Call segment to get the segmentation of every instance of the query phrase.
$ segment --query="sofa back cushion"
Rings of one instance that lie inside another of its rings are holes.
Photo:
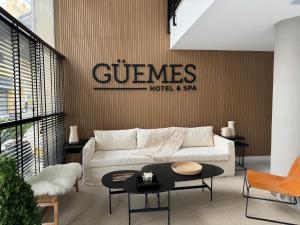
[[[129,129],[127,130],[96,130],[94,131],[95,137],[95,150],[118,150],[122,149],[123,150],[132,149],[136,149],[136,129]]]
[[[160,136],[160,132],[164,132],[170,128],[165,128],[149,129],[143,129],[137,128],[137,149],[145,148],[144,147],[145,145],[147,140],[150,133],[153,132],[157,135]]]
[[[186,128],[187,130],[187,134],[183,142],[182,147],[199,147],[212,146],[214,145],[213,140],[213,128],[212,126],[208,126],[206,127],[202,127]]]

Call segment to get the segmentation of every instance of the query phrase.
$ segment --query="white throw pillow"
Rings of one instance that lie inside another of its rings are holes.
[[[136,149],[136,129],[130,129],[126,130],[105,130],[107,131],[100,130],[96,130],[94,131],[95,137],[95,150],[118,150],[122,149],[123,150],[132,149]]]
[[[145,148],[144,147],[145,145],[147,140],[150,133],[153,132],[157,135],[160,135],[160,132],[164,132],[168,129],[170,128],[165,128],[149,129],[143,129],[137,128],[137,149]]]
[[[187,129],[187,133],[182,145],[182,147],[199,147],[212,146],[214,145],[213,140],[213,128],[212,126],[208,126],[206,127],[202,127],[188,128],[184,128],[182,129]]]

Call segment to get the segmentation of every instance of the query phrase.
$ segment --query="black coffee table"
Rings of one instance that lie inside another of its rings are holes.
[[[131,213],[145,212],[156,211],[168,211],[168,224],[170,224],[170,190],[180,190],[200,188],[203,190],[206,188],[210,190],[210,199],[212,202],[213,184],[213,177],[220,175],[224,173],[223,169],[217,166],[208,164],[202,164],[202,170],[200,174],[188,176],[186,175],[180,175],[172,171],[171,167],[172,163],[163,163],[161,164],[154,164],[148,165],[143,167],[141,171],[129,170],[117,171],[111,172],[103,176],[102,181],[101,179],[103,185],[109,188],[109,200],[110,214],[111,212],[111,195],[113,194],[128,193],[128,205],[129,225],[130,225],[131,221]],[[137,188],[136,184],[137,176],[141,175],[144,172],[148,172],[152,171],[157,178],[160,184],[159,188],[150,188],[143,190]],[[137,209],[131,209],[131,202],[130,195],[133,194],[145,194],[145,208]],[[134,175],[126,180],[117,182],[112,181],[112,175],[118,173],[126,173],[129,172],[133,172]],[[186,186],[179,187],[175,187],[175,182],[190,181],[193,180],[200,180],[202,181],[200,185]],[[154,208],[150,208],[148,200],[148,194],[156,194],[158,201],[158,206]],[[168,191],[168,204],[165,208],[160,206],[160,193]],[[203,180],[209,178],[210,178],[210,186]],[[113,191],[112,189],[122,189]]]
[[[115,194],[128,193],[125,191],[125,187],[130,183],[130,178],[126,179],[128,180],[115,182],[112,180],[112,176],[113,174],[130,173],[138,174],[142,173],[140,171],[132,170],[121,170],[119,171],[115,171],[108,173],[103,176],[101,181],[103,185],[109,189],[109,208],[110,214],[112,213],[111,206],[111,195]],[[111,190],[113,189],[120,189],[118,190]]]
[[[209,164],[205,164],[201,163],[202,167],[202,172],[196,175],[181,175],[174,172],[171,168],[172,163],[163,163],[161,164],[153,164],[145,166],[142,168],[142,172],[147,172],[152,171],[154,174],[158,173],[163,176],[167,179],[169,179],[174,182],[188,181],[195,180],[202,180],[202,181],[201,185],[187,186],[178,187],[174,187],[173,190],[180,190],[189,189],[202,188],[203,191],[205,187],[206,188],[209,189],[211,194],[210,199],[212,202],[213,184],[213,177],[216,176],[220,175],[224,173],[223,169],[217,166]],[[207,178],[210,178],[210,186],[203,180]]]
[[[125,190],[128,194],[128,209],[129,221],[129,225],[131,224],[131,213],[147,212],[160,211],[167,211],[168,213],[168,225],[170,224],[170,191],[175,187],[175,183],[171,180],[166,178],[164,175],[159,173],[153,172],[153,173],[156,177],[160,186],[158,187],[150,187],[141,189],[137,187],[136,181],[139,174],[135,174],[130,180],[125,188]],[[131,209],[131,194],[144,194],[145,196],[145,207],[143,208],[135,209]],[[163,192],[168,192],[168,201],[167,206],[163,207],[160,206],[160,193],[162,193]],[[151,194],[156,194],[158,203],[157,207],[150,207],[148,200],[148,195]]]
[[[168,224],[170,224],[170,191],[174,189],[175,183],[167,178],[163,175],[158,174],[154,173],[159,183],[159,187],[150,187],[139,189],[136,184],[137,176],[141,176],[142,172],[133,170],[122,170],[120,171],[114,171],[104,175],[101,181],[103,185],[109,189],[109,207],[110,213],[112,213],[111,208],[111,195],[115,194],[128,193],[128,207],[129,225],[131,224],[131,213],[147,212],[158,211],[168,211]],[[145,195],[145,207],[137,209],[131,209],[131,194],[141,194]],[[131,177],[124,181],[116,181],[118,182],[112,180],[112,175],[115,174],[127,173],[129,172],[135,173]],[[160,206],[160,193],[168,191],[168,202],[167,206],[163,207]],[[158,203],[157,207],[150,207],[148,200],[148,194],[156,194]],[[121,189],[119,190],[111,190],[113,189]]]

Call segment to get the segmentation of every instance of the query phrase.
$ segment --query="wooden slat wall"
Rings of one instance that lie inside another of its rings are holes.
[[[237,133],[246,136],[251,146],[248,150],[248,155],[265,155],[270,154],[272,100],[273,52],[241,52],[219,51],[170,51],[169,46],[169,36],[166,31],[166,0],[58,0],[59,27],[57,40],[61,51],[66,57],[65,70],[65,104],[67,135],[69,125],[79,125],[79,137],[86,138],[93,136],[93,129],[121,129],[138,127],[147,128],[154,128],[172,126],[191,126],[213,125],[216,132],[230,120],[236,120]],[[96,91],[92,89],[97,85],[92,76],[92,68],[97,63],[104,62],[109,64],[116,63],[118,59],[124,59],[130,63],[154,64],[158,68],[163,64],[170,64],[174,63],[185,64],[192,63],[197,66],[197,79],[196,83],[198,90],[194,92],[161,92],[155,93],[147,91]]]

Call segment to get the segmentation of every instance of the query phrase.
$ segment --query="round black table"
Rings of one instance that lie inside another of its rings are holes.
[[[169,179],[166,179],[166,177],[157,172],[153,172],[153,173],[156,177],[157,180],[160,185],[157,187],[150,187],[144,188],[142,189],[137,187],[137,176],[142,175],[142,171],[141,173],[137,173],[129,179],[124,188],[125,190],[128,194],[128,207],[129,225],[131,224],[131,213],[145,212],[158,211],[167,211],[168,213],[168,225],[170,224],[170,191],[174,189],[175,185],[175,184],[176,183]],[[145,196],[145,208],[135,209],[131,209],[131,194],[144,194]],[[162,193],[163,192],[168,192],[168,201],[167,206],[163,207],[160,206],[160,193]],[[156,194],[157,198],[157,203],[158,203],[157,207],[150,207],[148,200],[148,194]]]
[[[159,173],[160,175],[161,176],[174,182],[188,181],[193,180],[202,180],[202,184],[200,185],[188,186],[174,187],[173,190],[182,190],[187,189],[202,188],[203,191],[205,187],[206,188],[210,190],[210,199],[212,202],[213,186],[213,177],[220,175],[224,173],[223,169],[217,166],[209,164],[200,163],[202,166],[202,170],[199,174],[193,175],[181,175],[174,172],[173,171],[171,167],[172,163],[163,163],[159,164],[153,164],[147,165],[142,168],[142,172],[147,172],[151,171],[154,173]],[[210,186],[203,180],[207,178],[210,178]]]
[[[111,206],[111,195],[116,194],[126,193],[125,188],[127,185],[128,187],[128,183],[131,183],[130,180],[135,178],[132,177],[137,177],[135,176],[142,173],[140,171],[132,170],[120,170],[118,171],[114,171],[106,174],[102,177],[101,181],[103,185],[109,189],[109,206],[110,214],[112,213]],[[133,173],[133,176],[123,181],[113,181],[113,175],[116,174],[123,174],[125,173]],[[120,190],[113,190],[111,189],[122,189]]]
[[[190,176],[182,175],[175,173],[171,168],[172,163],[162,163],[160,164],[154,164],[148,165],[143,167],[141,171],[131,170],[114,171],[104,175],[101,181],[103,185],[109,188],[109,200],[110,214],[111,212],[111,195],[113,194],[128,193],[128,205],[129,225],[130,225],[131,221],[131,213],[145,212],[156,211],[168,211],[168,224],[170,224],[170,190],[182,190],[187,189],[202,188],[203,191],[205,187],[210,190],[210,199],[212,202],[213,184],[213,177],[220,175],[224,173],[223,169],[217,166],[208,164],[202,164],[202,170],[200,174]],[[137,186],[137,176],[139,176],[144,172],[149,172],[151,170],[156,177],[160,186],[155,188],[139,189]],[[145,194],[145,208],[137,209],[131,209],[130,200],[131,202],[130,195],[133,194]],[[192,180],[202,180],[202,185],[185,186],[175,187],[175,182],[189,181]],[[122,173],[133,173],[133,175],[129,178],[124,181],[113,181],[112,178],[113,174],[119,174]],[[156,194],[158,199],[158,207],[153,208],[149,206],[148,198],[148,194]],[[160,193],[168,191],[168,204],[165,208],[160,206]],[[210,186],[203,180],[209,178],[210,178]],[[122,189],[113,191],[110,189]]]
[[[102,177],[101,182],[105,187],[115,189],[124,189],[124,188],[129,182],[129,181],[133,176],[123,181],[113,181],[113,175],[120,174],[133,173],[133,175],[141,174],[141,172],[136,170],[120,170],[118,171],[114,171],[106,174]]]

